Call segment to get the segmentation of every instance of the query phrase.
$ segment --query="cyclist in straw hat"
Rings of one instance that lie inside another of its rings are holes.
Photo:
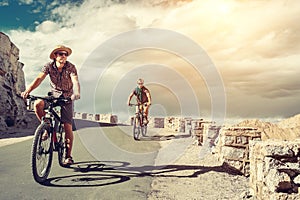
[[[54,97],[58,97],[62,96],[66,98],[71,97],[72,100],[80,99],[80,86],[77,71],[74,64],[66,60],[70,56],[72,52],[70,48],[62,45],[58,45],[50,54],[50,58],[52,61],[45,64],[41,71],[38,75],[22,94],[21,94],[23,98],[27,98],[28,95],[36,88],[40,85],[48,74],[50,78],[50,84],[52,92]],[[73,142],[72,119],[73,121],[73,101],[61,107],[61,120],[63,121],[66,135],[66,139],[68,147],[67,158],[65,161],[65,164],[73,164],[73,160],[71,155]],[[36,115],[40,121],[45,114],[44,108],[46,107],[44,100],[38,100],[35,103],[34,108]]]

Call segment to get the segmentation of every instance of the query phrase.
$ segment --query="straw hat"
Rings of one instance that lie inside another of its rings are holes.
[[[55,57],[55,53],[59,51],[65,51],[69,54],[67,55],[70,56],[72,52],[72,50],[68,47],[61,45],[57,45],[59,46],[55,46],[57,47],[52,51],[50,55],[50,59],[54,59]]]

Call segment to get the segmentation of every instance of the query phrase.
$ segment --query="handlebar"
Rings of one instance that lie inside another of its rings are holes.
[[[131,106],[138,106],[142,105],[146,106],[147,104],[148,103],[140,104],[142,103],[132,104],[130,102],[129,106],[133,107]]]
[[[39,96],[28,95],[27,98],[28,99],[35,100],[39,99],[44,100],[49,102],[53,102],[55,101],[67,103],[67,102],[71,101],[71,98],[58,97],[58,98],[51,96],[47,96],[43,97]]]

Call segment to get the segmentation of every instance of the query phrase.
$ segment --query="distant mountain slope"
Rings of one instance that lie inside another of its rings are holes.
[[[262,140],[271,139],[292,140],[299,138],[300,140],[300,114],[293,117],[283,120],[276,124],[275,124],[268,122],[264,122],[257,119],[246,120],[236,125],[236,126],[243,127],[251,127],[256,128],[260,131],[262,132]]]
[[[300,127],[300,114],[294,116],[283,120],[278,123],[278,126],[282,128],[293,128]]]

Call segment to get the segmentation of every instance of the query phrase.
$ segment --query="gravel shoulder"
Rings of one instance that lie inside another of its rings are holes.
[[[181,157],[176,160],[173,164],[168,167],[174,169],[166,172],[155,177],[151,185],[152,189],[148,196],[148,200],[165,199],[173,200],[178,199],[212,200],[238,200],[242,199],[248,189],[248,178],[237,174],[233,171],[224,168],[217,158],[217,155],[213,154],[208,154],[204,159],[200,160],[199,157],[200,148],[196,143],[192,143],[185,151]]]

